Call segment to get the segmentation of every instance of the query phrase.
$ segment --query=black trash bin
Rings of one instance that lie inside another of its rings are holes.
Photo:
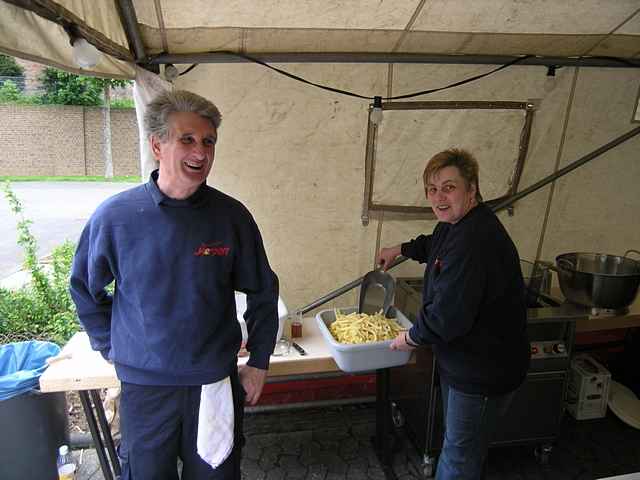
[[[0,480],[58,480],[56,463],[58,446],[68,443],[68,420],[65,392],[48,393],[30,392],[0,402],[0,423],[2,430],[0,437],[0,452],[7,461],[0,462]]]
[[[3,459],[0,463],[0,480],[58,480],[56,463],[58,446],[68,442],[68,421],[65,393],[43,393],[39,391],[39,378],[47,367],[46,359],[59,353],[60,348],[54,343],[35,341],[0,344],[0,451]]]

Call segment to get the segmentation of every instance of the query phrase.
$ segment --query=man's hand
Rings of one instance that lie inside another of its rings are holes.
[[[266,380],[267,371],[246,365],[241,365],[238,370],[240,382],[246,393],[246,404],[255,405],[260,397],[264,385]]]
[[[381,250],[376,257],[376,265],[381,265],[384,271],[386,271],[391,263],[401,254],[401,245],[397,245],[395,246],[381,249]]]
[[[406,339],[407,332],[404,331],[399,333],[395,339],[391,343],[390,347],[392,350],[411,351],[417,347],[411,345],[407,343]]]

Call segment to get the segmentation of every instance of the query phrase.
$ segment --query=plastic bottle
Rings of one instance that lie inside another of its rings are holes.
[[[58,472],[58,476],[59,480],[74,480],[75,478],[76,466],[72,456],[67,445],[63,445],[59,447],[57,462]]]

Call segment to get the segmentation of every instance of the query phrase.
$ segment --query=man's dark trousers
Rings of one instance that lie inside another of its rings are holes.
[[[178,456],[182,461],[182,480],[202,480],[206,479],[227,480],[240,480],[241,451],[244,440],[242,432],[245,393],[239,381],[237,370],[230,375],[235,410],[234,447],[228,458],[214,471],[197,453],[197,428],[201,390],[201,386],[153,386],[137,385],[123,382],[120,411],[122,441],[119,450],[122,467],[122,480],[178,480],[177,463]]]

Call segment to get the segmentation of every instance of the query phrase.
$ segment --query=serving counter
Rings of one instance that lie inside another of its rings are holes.
[[[57,361],[50,366],[40,378],[40,387],[43,392],[52,392],[78,390],[91,390],[103,388],[118,387],[120,383],[116,375],[114,366],[105,361],[99,353],[91,349],[86,332],[77,332],[64,347],[58,357],[62,359]],[[287,356],[271,356],[268,377],[274,377],[305,374],[333,372],[339,371],[318,329],[314,318],[304,318],[303,337],[295,340],[308,354],[304,356],[300,355],[293,347]],[[249,357],[239,357],[237,365],[244,365]]]

